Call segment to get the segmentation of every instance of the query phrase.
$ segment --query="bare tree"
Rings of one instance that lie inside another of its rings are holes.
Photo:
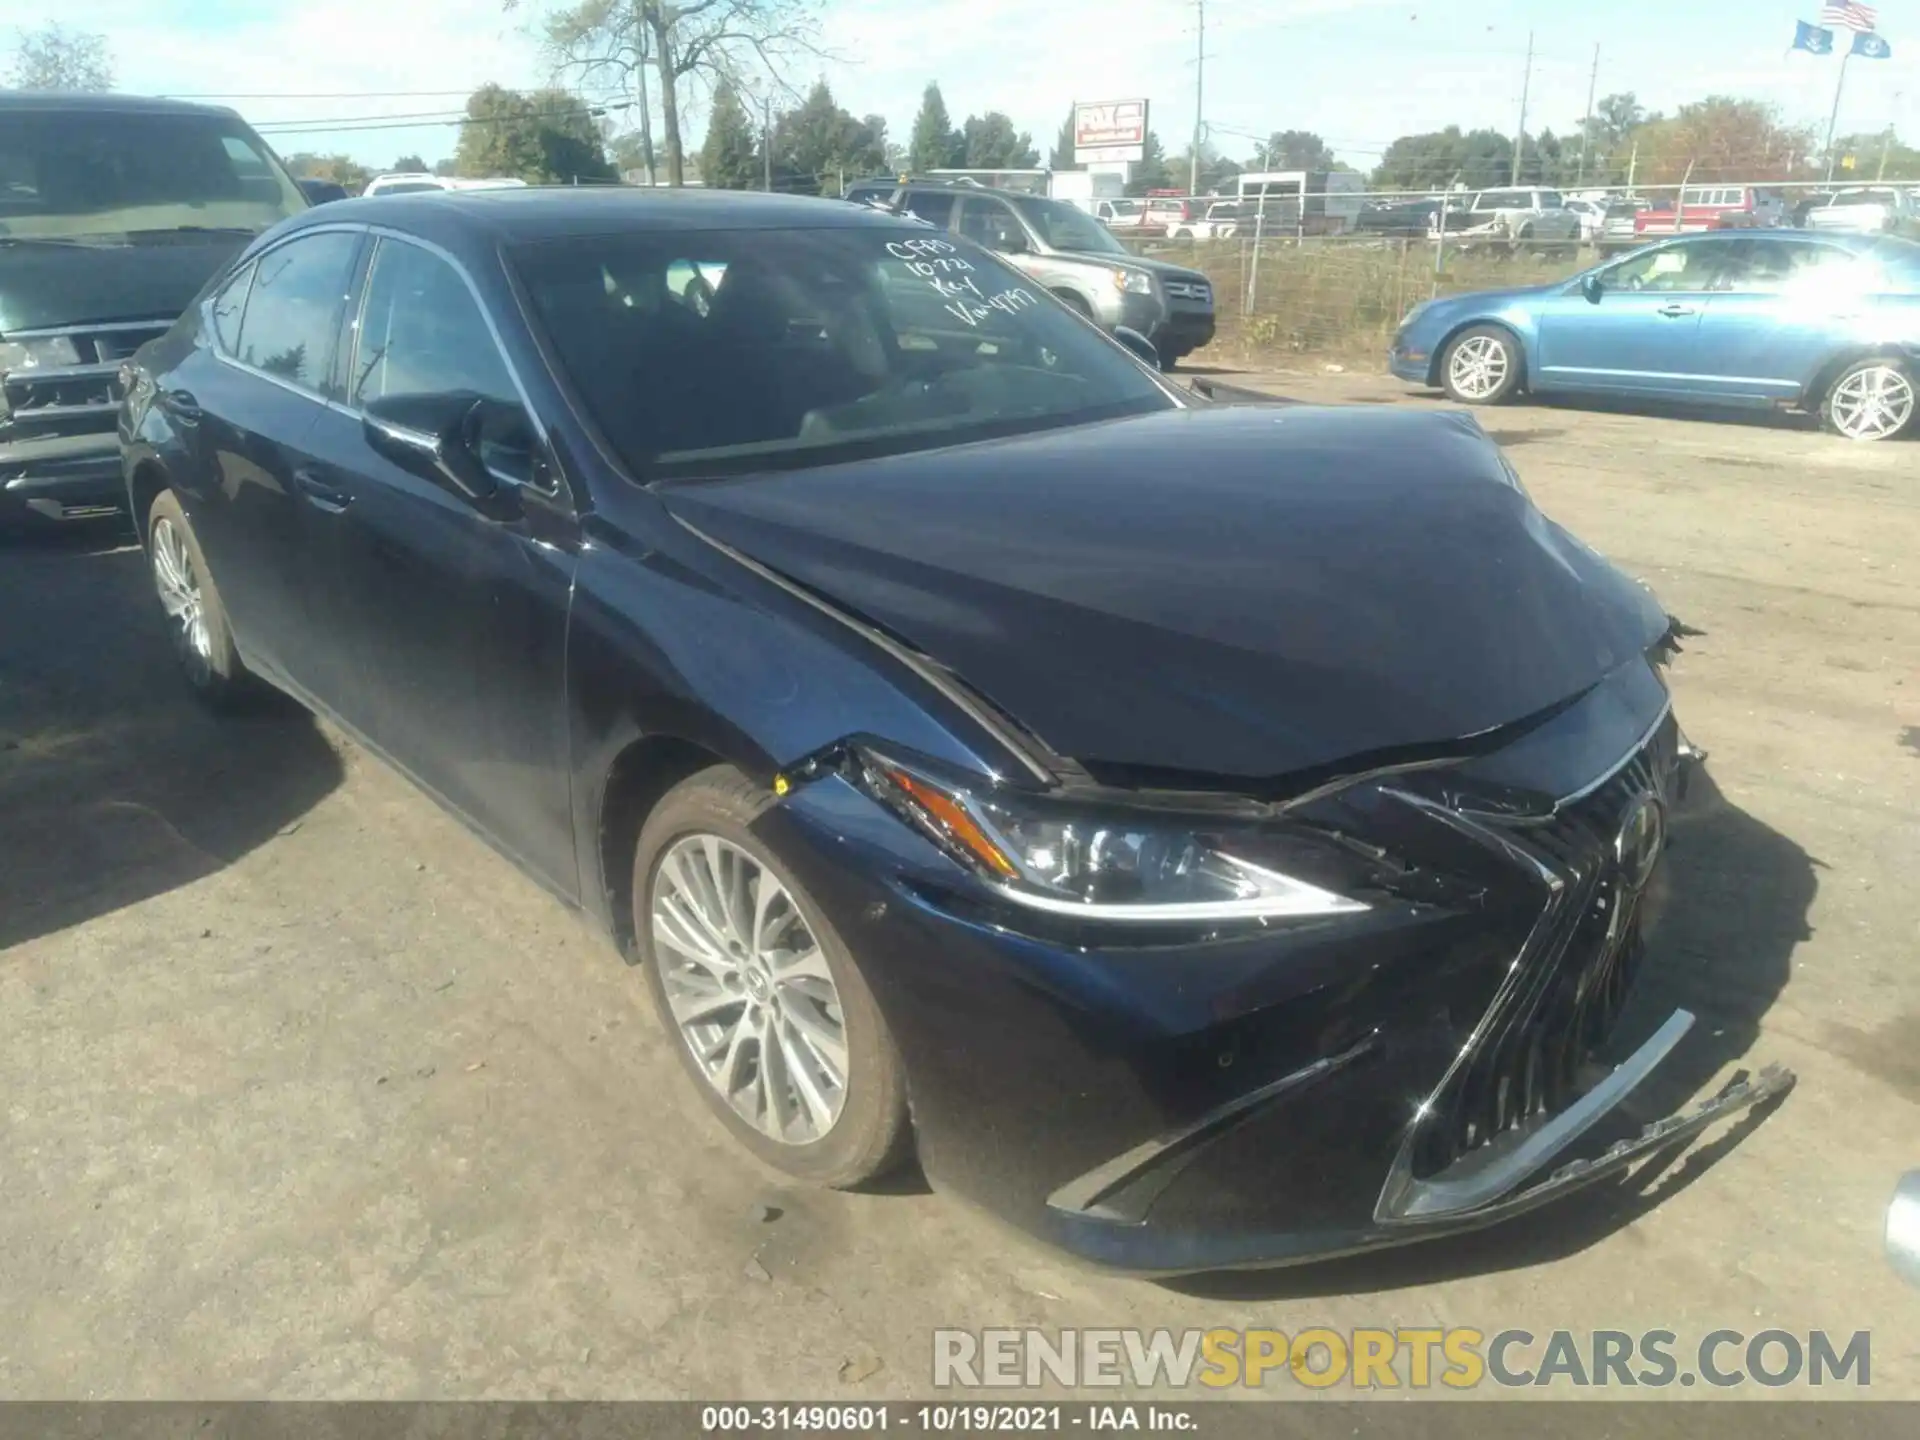
[[[823,56],[819,18],[821,0],[583,0],[550,18],[547,35],[560,61],[583,75],[599,68],[641,77],[651,65],[659,90],[667,182],[675,187],[684,183],[684,152],[681,117],[684,102],[724,81],[749,94],[761,88],[756,82],[797,98],[799,92],[784,79],[787,66],[798,58]],[[504,0],[507,9],[515,9],[521,0]]]
[[[113,69],[107,40],[104,35],[67,29],[54,21],[35,31],[16,30],[14,59],[7,78],[13,87],[25,90],[104,91],[112,89]]]
[[[629,0],[585,0],[547,17],[543,24],[544,45],[557,76],[587,83],[616,76],[623,94],[632,93],[638,114],[639,155],[650,186],[656,181],[656,162],[648,70],[652,60],[652,32],[637,15],[638,7]]]

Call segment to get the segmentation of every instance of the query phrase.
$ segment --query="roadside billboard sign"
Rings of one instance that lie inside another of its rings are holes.
[[[1077,164],[1136,162],[1143,160],[1148,126],[1148,100],[1143,99],[1078,103],[1074,107],[1075,160]]]

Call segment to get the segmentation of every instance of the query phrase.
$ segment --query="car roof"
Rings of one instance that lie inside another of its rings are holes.
[[[0,112],[66,112],[144,114],[189,114],[236,118],[238,113],[230,108],[167,98],[117,94],[52,91],[21,91],[0,89]]]
[[[622,186],[529,186],[518,188],[440,190],[355,198],[306,213],[287,223],[287,229],[358,223],[404,231],[453,247],[485,238],[507,245],[626,231],[817,229],[912,225],[888,212],[849,201],[728,190],[646,188]]]

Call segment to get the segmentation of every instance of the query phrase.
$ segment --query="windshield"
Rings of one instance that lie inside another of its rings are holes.
[[[259,231],[307,207],[304,197],[262,143],[237,118],[217,115],[70,110],[0,111],[0,236],[117,239],[148,232],[190,229]]]
[[[1083,211],[1065,202],[1029,196],[1008,196],[1009,200],[1040,233],[1049,247],[1061,251],[1127,255],[1131,253],[1108,229]]]
[[[518,247],[509,254],[559,366],[622,461],[645,479],[721,476],[832,463],[1174,408],[1174,399],[1136,362],[1022,275],[967,242],[936,238],[920,226],[888,226],[810,230],[634,233],[573,237]]]

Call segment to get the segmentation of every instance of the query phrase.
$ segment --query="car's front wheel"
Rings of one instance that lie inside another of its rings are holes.
[[[223,605],[196,536],[174,493],[163,490],[154,500],[147,518],[147,550],[155,591],[167,621],[170,639],[188,682],[200,699],[216,708],[229,708],[246,698],[252,683],[235,647]]]
[[[1496,326],[1476,326],[1463,331],[1450,342],[1443,356],[1440,373],[1443,388],[1451,398],[1463,404],[1482,405],[1498,403],[1512,395],[1520,383],[1523,367],[1519,344],[1511,333]]]
[[[873,1179],[901,1159],[910,1141],[904,1070],[890,1033],[858,966],[824,914],[752,827],[775,798],[729,766],[715,766],[684,781],[664,798],[644,825],[634,860],[635,933],[659,1014],[704,1101],[741,1143],[773,1167],[812,1183],[843,1189]]]
[[[1897,438],[1911,428],[1916,412],[1916,382],[1911,368],[1903,361],[1888,356],[1859,361],[1843,370],[1829,388],[1821,408],[1826,425],[1842,436],[1857,441],[1879,441]]]

